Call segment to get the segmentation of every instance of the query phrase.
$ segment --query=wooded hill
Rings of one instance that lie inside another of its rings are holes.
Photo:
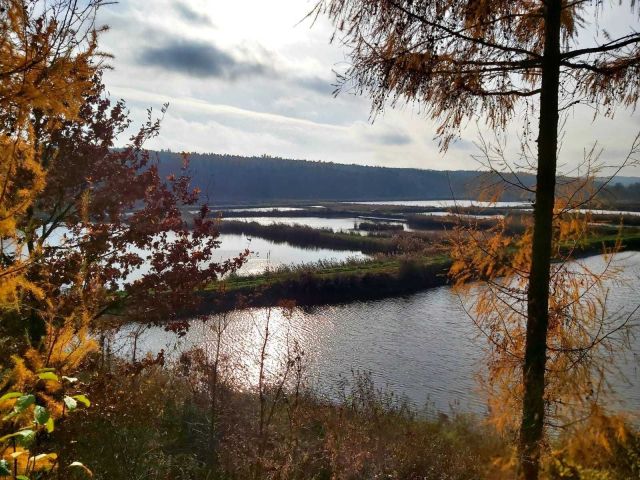
[[[194,185],[199,187],[212,204],[249,203],[267,203],[277,201],[336,201],[462,199],[479,199],[480,186],[491,182],[486,173],[471,171],[449,171],[378,167],[340,164],[328,162],[284,159],[264,156],[260,157],[247,157],[219,154],[202,154],[194,153],[189,155],[189,171]],[[158,152],[161,173],[166,174],[179,171],[183,158],[177,153],[162,151]],[[513,200],[522,199],[521,192],[511,192],[506,199]],[[533,182],[533,177],[525,175],[526,182]]]
[[[506,185],[497,175],[485,172],[466,170],[429,170],[425,169],[377,167],[318,161],[296,160],[265,156],[246,157],[233,155],[189,153],[189,171],[193,185],[199,187],[210,203],[215,205],[236,204],[272,204],[276,202],[299,201],[371,201],[469,199],[478,200],[487,199],[495,185]],[[640,200],[640,177],[616,177],[601,195],[601,199],[613,205],[637,204]],[[160,165],[160,172],[164,175],[179,172],[184,158],[180,154],[167,151],[156,152]],[[500,199],[506,201],[532,200],[524,191],[512,187],[507,189]],[[519,180],[529,187],[535,184],[534,175],[519,173],[517,179],[512,175],[505,175],[506,179],[515,184]]]

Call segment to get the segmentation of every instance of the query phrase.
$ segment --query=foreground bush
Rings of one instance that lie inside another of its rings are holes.
[[[276,375],[257,385],[233,388],[231,377],[220,369],[219,385],[212,391],[212,360],[199,350],[184,353],[173,366],[164,365],[164,357],[148,358],[132,365],[117,362],[110,372],[85,377],[91,384],[93,407],[72,418],[59,438],[62,444],[61,458],[77,458],[93,468],[96,479],[348,479],[352,480],[377,479],[417,480],[422,479],[515,479],[514,467],[508,463],[513,439],[502,439],[476,417],[455,413],[448,415],[418,410],[389,392],[378,390],[367,375],[356,375],[331,402],[306,389],[295,374],[298,356],[289,360],[289,376]],[[605,430],[584,428],[578,437],[562,436],[547,460],[545,478],[552,480],[619,480],[638,477],[640,446],[639,437],[627,429],[624,439],[608,429],[611,449],[596,448],[589,435]],[[75,443],[64,440],[81,435],[83,440]],[[212,392],[217,399],[212,410]]]
[[[337,404],[325,401],[306,389],[278,396],[276,384],[265,385],[263,393],[270,415],[261,433],[259,428],[261,404],[259,392],[234,390],[224,386],[218,391],[219,405],[214,437],[211,436],[211,405],[206,376],[192,355],[180,365],[170,368],[148,360],[135,368],[121,364],[109,374],[95,375],[92,385],[93,406],[67,424],[60,438],[64,445],[61,456],[79,458],[92,467],[96,479],[173,478],[245,479],[249,478],[326,479],[359,479],[382,478],[411,479],[480,479],[494,454],[503,448],[500,440],[470,417],[458,415],[435,418],[420,414],[393,396],[376,390],[367,376],[361,377],[346,389]],[[81,432],[83,441],[75,443],[63,442],[66,436],[73,437]]]

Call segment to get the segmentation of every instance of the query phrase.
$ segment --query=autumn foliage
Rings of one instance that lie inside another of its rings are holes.
[[[437,124],[436,135],[445,151],[469,121],[479,120],[495,133],[511,135],[513,119],[521,119],[515,156],[491,167],[509,182],[534,196],[533,222],[527,247],[530,252],[526,289],[526,332],[520,361],[522,392],[519,436],[521,477],[530,480],[539,478],[545,423],[547,378],[547,362],[554,363],[556,354],[546,346],[557,322],[553,286],[557,275],[551,267],[554,250],[554,222],[559,171],[560,130],[567,111],[579,105],[588,105],[596,115],[613,116],[618,108],[634,108],[640,98],[640,33],[629,24],[627,31],[616,37],[599,25],[598,15],[605,8],[620,9],[620,14],[637,21],[636,1],[611,3],[597,0],[486,1],[418,0],[319,0],[311,15],[327,15],[335,25],[334,38],[349,48],[350,66],[340,78],[340,87],[369,95],[374,114],[390,106],[413,104]],[[532,188],[519,181],[517,169],[535,170],[536,182]],[[595,37],[594,45],[584,42],[584,37]]]
[[[98,51],[98,34],[103,30],[95,25],[95,14],[102,2],[7,0],[0,2],[0,183],[0,236],[1,240],[0,303],[2,345],[0,357],[0,407],[3,417],[0,427],[0,475],[31,475],[39,471],[71,468],[58,463],[56,453],[38,451],[37,444],[54,431],[55,423],[79,406],[91,404],[82,393],[82,383],[72,376],[89,354],[98,348],[91,332],[97,321],[115,313],[126,318],[148,321],[171,320],[178,309],[198,301],[195,290],[242,265],[244,256],[222,263],[213,261],[212,254],[218,244],[214,221],[207,219],[208,209],[198,205],[198,192],[189,187],[187,157],[182,171],[166,179],[160,177],[155,159],[143,149],[144,142],[158,133],[159,123],[149,110],[149,120],[131,137],[128,146],[116,149],[114,141],[130,126],[124,102],[112,103],[105,95],[100,79],[105,57]],[[200,211],[188,223],[183,217],[183,207]],[[76,463],[70,467],[86,468]]]
[[[540,113],[537,186],[524,188],[537,197],[533,216],[514,230],[505,221],[480,229],[462,227],[454,231],[451,275],[457,288],[467,294],[469,313],[492,346],[486,383],[492,423],[503,438],[490,437],[491,449],[482,444],[487,431],[461,418],[418,421],[407,405],[381,397],[366,376],[358,379],[355,390],[338,405],[322,401],[303,389],[304,353],[293,343],[277,372],[266,369],[270,336],[269,316],[262,330],[257,383],[246,391],[235,390],[220,347],[228,323],[210,323],[218,343],[214,355],[195,349],[165,370],[164,353],[128,363],[105,355],[98,361],[99,339],[106,324],[164,324],[167,331],[182,334],[189,324],[178,316],[197,307],[203,298],[202,291],[242,266],[249,251],[223,262],[214,255],[219,243],[217,222],[190,183],[188,155],[183,155],[182,170],[161,176],[157,157],[145,149],[146,142],[158,135],[166,104],[157,117],[151,108],[142,126],[131,126],[125,102],[109,98],[101,81],[109,56],[100,51],[96,15],[104,0],[0,0],[0,476],[23,480],[93,475],[90,466],[75,460],[77,425],[91,425],[94,444],[109,443],[112,452],[125,447],[137,453],[146,473],[145,455],[157,460],[183,440],[187,458],[206,458],[191,467],[168,465],[161,478],[197,477],[195,472],[235,472],[239,478],[340,478],[434,478],[444,472],[461,479],[486,474],[506,478],[524,467],[528,479],[538,478],[539,466],[549,478],[602,478],[620,451],[631,460],[617,471],[638,472],[636,437],[623,415],[613,415],[604,407],[613,352],[626,344],[630,318],[607,317],[605,283],[617,274],[611,263],[597,273],[570,258],[590,234],[589,215],[576,214],[586,183],[559,195],[556,180],[559,98],[605,105],[607,116],[618,105],[635,106],[639,97],[640,37],[637,32],[589,50],[575,45],[588,2],[328,0],[319,2],[313,13],[329,15],[352,52],[353,66],[341,82],[371,96],[374,113],[399,102],[418,102],[439,125],[437,133],[445,150],[467,120],[480,116],[492,129],[505,129],[524,103],[527,114]],[[392,245],[380,239],[364,242],[403,253],[435,253],[427,239],[397,237]],[[434,266],[413,260],[400,262],[400,277],[431,286]],[[130,430],[153,437],[147,443],[122,447]],[[93,388],[101,416],[90,416]],[[169,426],[164,431],[150,419],[154,414]],[[539,113],[529,99],[541,94]],[[565,91],[560,74],[576,88]],[[82,421],[74,424],[68,417],[80,413]],[[186,420],[175,430],[177,412]],[[281,304],[285,317],[294,305]],[[107,358],[114,368],[96,365]],[[604,252],[610,259],[618,246]]]
[[[623,444],[629,437],[629,417],[607,408],[616,398],[609,381],[616,375],[615,356],[629,346],[633,314],[612,312],[607,309],[608,288],[618,277],[621,268],[612,262],[620,244],[604,249],[605,263],[602,269],[595,269],[576,257],[581,245],[594,235],[591,225],[591,215],[578,213],[566,203],[568,198],[575,198],[576,193],[559,197],[554,210],[553,255],[550,289],[549,326],[546,343],[549,353],[544,397],[545,409],[545,430],[543,468],[554,470],[556,456],[567,452],[573,460],[585,454],[587,444],[592,448],[610,449],[612,443]],[[472,225],[459,226],[451,237],[453,264],[449,273],[471,319],[476,323],[481,337],[489,341],[488,370],[481,383],[488,400],[489,420],[501,434],[516,439],[520,421],[523,387],[521,380],[526,339],[526,291],[531,268],[532,221],[528,219],[523,234],[512,234],[505,219],[491,230],[478,230]],[[501,464],[506,471],[517,470],[517,458],[515,450],[512,455],[502,459]],[[566,435],[565,444],[558,450],[559,444],[551,439],[560,432]]]

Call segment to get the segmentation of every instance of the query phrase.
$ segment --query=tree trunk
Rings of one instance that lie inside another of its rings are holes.
[[[560,60],[560,32],[561,0],[548,0],[544,2],[545,41],[542,68],[538,146],[538,164],[532,252],[532,260],[527,299],[527,321],[525,355],[523,369],[523,382],[524,392],[522,418],[520,433],[520,454],[523,477],[527,480],[534,480],[538,479],[540,453],[544,422],[545,406],[544,397],[547,348],[546,344],[549,315],[548,309],[551,254],[552,244],[552,225],[555,194],[558,130],[558,107]]]

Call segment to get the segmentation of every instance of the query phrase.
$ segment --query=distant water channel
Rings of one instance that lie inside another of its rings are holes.
[[[411,231],[403,222],[389,219],[375,217],[374,219],[365,217],[361,218],[352,217],[350,218],[334,218],[312,217],[237,217],[225,216],[223,221],[226,220],[254,222],[264,225],[280,224],[291,225],[299,225],[306,226],[318,229],[328,229],[337,232],[355,232],[366,234],[367,232],[363,231],[359,231],[355,228],[361,223],[374,220],[384,223],[402,225],[405,231]]]
[[[293,246],[286,243],[277,243],[259,237],[235,234],[221,234],[219,238],[221,242],[220,248],[215,250],[216,259],[222,261],[236,256],[245,249],[249,249],[251,253],[247,262],[238,273],[242,275],[261,273],[268,269],[273,270],[279,267],[312,263],[323,261],[339,262],[354,258],[363,259],[369,257],[359,251],[334,250],[325,248],[305,248]]]
[[[408,296],[314,308],[295,308],[291,316],[278,309],[252,309],[235,311],[230,314],[225,349],[229,358],[239,365],[246,385],[253,385],[257,375],[257,359],[265,323],[269,318],[271,337],[268,347],[268,369],[275,371],[287,350],[297,342],[304,351],[311,379],[320,391],[330,396],[335,395],[337,385],[344,379],[350,380],[353,371],[369,372],[377,386],[388,388],[419,406],[428,403],[437,410],[446,412],[452,407],[464,411],[486,412],[485,402],[477,387],[477,376],[485,373],[484,349],[488,346],[464,311],[459,297],[448,287],[441,287]],[[621,315],[629,314],[640,301],[640,253],[630,252],[617,255],[615,264],[625,270],[615,283],[610,284],[608,311]],[[141,335],[138,344],[139,350],[156,352],[163,348],[167,354],[174,357],[184,350],[196,346],[211,348],[211,322],[193,320],[189,333],[180,340],[160,327],[152,327]],[[617,361],[625,378],[616,377],[613,382],[620,400],[614,407],[640,412],[640,341],[637,336],[632,343],[632,351]],[[131,345],[125,340],[135,327],[120,332],[120,353],[126,355]],[[604,265],[603,257],[597,256],[583,260],[596,271]]]
[[[344,203],[349,203],[367,205],[393,205],[423,207],[446,208],[455,207],[498,207],[502,208],[523,207],[531,206],[531,202],[524,201],[500,202],[492,202],[472,200],[396,200],[392,201],[373,201],[351,202],[341,202]]]

